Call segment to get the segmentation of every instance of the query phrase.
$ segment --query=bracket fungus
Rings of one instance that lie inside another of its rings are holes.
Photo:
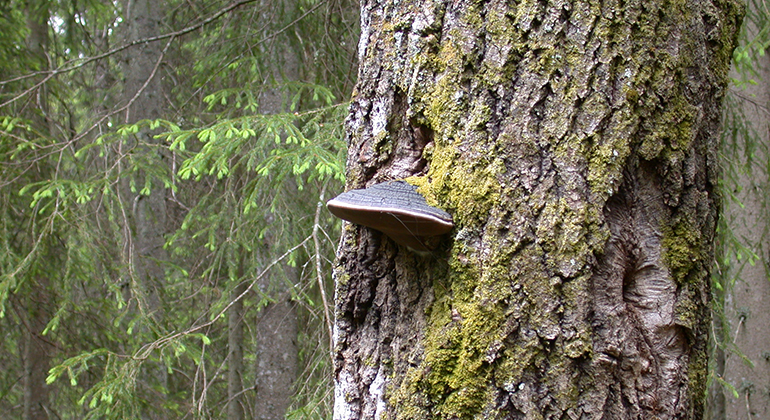
[[[391,181],[377,184],[365,189],[350,190],[327,202],[327,207],[333,215],[345,220],[381,231],[396,242],[417,251],[429,251],[435,248],[436,238],[449,232],[454,226],[451,215],[441,209],[428,205],[424,197],[417,191],[417,187],[403,181]]]

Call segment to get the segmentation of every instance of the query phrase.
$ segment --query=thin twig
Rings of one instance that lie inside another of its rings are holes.
[[[315,259],[316,275],[319,288],[321,295],[325,321],[327,325],[329,337],[329,350],[333,360],[334,343],[333,340],[333,327],[331,317],[329,313],[329,306],[324,285],[321,261],[321,257],[320,242],[318,236],[318,232],[320,228],[320,216],[323,205],[327,184],[324,184],[320,193],[319,200],[316,206],[316,210],[314,218],[314,224],[312,234],[315,250]]]
[[[8,105],[27,95],[47,82],[56,75],[72,71],[80,68],[90,63],[113,55],[134,46],[162,40],[169,38],[173,39],[191,32],[204,26],[212,22],[227,13],[243,5],[253,2],[257,0],[241,0],[221,10],[210,17],[194,25],[189,26],[178,31],[156,36],[133,41],[112,49],[100,54],[84,59],[76,64],[72,64],[75,60],[71,60],[63,65],[55,69],[34,72],[1,81],[0,86],[17,81],[23,80],[41,75],[46,75],[45,78],[20,94],[1,104],[0,108]],[[281,34],[313,12],[326,2],[325,0],[320,2],[297,18],[279,30],[257,41],[254,45],[258,45],[271,39]]]
[[[17,81],[22,80],[44,74],[48,75],[47,80],[56,75],[78,69],[92,62],[102,59],[120,52],[134,46],[158,41],[169,38],[174,38],[191,32],[214,21],[223,15],[245,4],[251,3],[257,0],[241,0],[221,10],[210,17],[194,25],[189,26],[177,31],[166,34],[135,40],[94,56],[86,58],[76,64],[71,64],[77,60],[71,60],[63,65],[56,69],[40,71],[30,73],[3,81],[0,81],[0,86]],[[1,107],[7,104],[0,105]]]
[[[256,284],[277,264],[286,258],[296,250],[303,246],[312,239],[312,236],[308,236],[303,241],[286,251],[286,252],[266,266],[264,270],[259,275],[255,277],[244,291],[229,303],[207,322],[189,328],[182,332],[175,332],[170,334],[151,343],[146,344],[134,354],[133,359],[140,360],[147,359],[152,351],[166,345],[173,340],[190,334],[212,325],[225,315],[229,308],[253,290]]]
[[[737,97],[752,104],[755,107],[759,109],[765,113],[770,113],[770,108],[759,102],[754,98],[751,97],[744,94],[739,90],[731,87],[730,92]]]

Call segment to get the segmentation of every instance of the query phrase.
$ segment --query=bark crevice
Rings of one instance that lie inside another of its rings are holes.
[[[656,416],[660,418],[676,418],[675,412],[683,409],[682,402],[686,400],[686,368],[690,358],[685,350],[687,338],[684,331],[677,323],[676,305],[678,297],[678,287],[665,262],[662,227],[671,214],[660,187],[661,181],[652,164],[636,163],[627,171],[620,189],[607,203],[605,210],[605,221],[610,231],[610,237],[597,266],[597,272],[592,281],[592,292],[594,296],[594,349],[605,356],[598,359],[599,369],[607,370],[606,375],[620,385],[619,391],[624,397],[623,411],[631,408],[642,416]],[[611,412],[622,409],[608,401],[605,409]],[[634,375],[623,375],[623,370]]]

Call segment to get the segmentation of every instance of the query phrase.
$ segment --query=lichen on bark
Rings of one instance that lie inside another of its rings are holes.
[[[702,409],[705,361],[707,280],[716,205],[713,194],[716,166],[714,151],[726,65],[740,13],[737,3],[701,1],[577,2],[557,1],[512,3],[501,1],[448,2],[414,1],[363,3],[360,82],[348,122],[350,137],[348,175],[351,188],[395,178],[413,182],[430,203],[452,213],[456,229],[435,255],[417,256],[366,229],[350,228],[340,252],[337,273],[348,277],[337,296],[337,389],[346,401],[334,418],[613,418],[697,418]],[[390,150],[382,152],[382,138],[390,139]],[[363,353],[375,367],[363,367]]]

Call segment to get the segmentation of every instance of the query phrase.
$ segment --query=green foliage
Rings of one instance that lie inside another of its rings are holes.
[[[757,74],[756,68],[758,64],[765,55],[766,51],[770,46],[770,25],[768,25],[768,13],[770,13],[765,2],[754,0],[750,0],[747,7],[749,11],[744,20],[740,35],[740,45],[734,50],[733,57],[733,61],[734,67],[741,76],[741,78],[732,81],[736,86],[740,87],[747,83],[752,84],[758,83],[754,78]]]
[[[187,148],[187,141],[195,137],[203,144],[201,150],[185,161],[180,168],[179,175],[182,179],[193,179],[200,181],[202,177],[215,175],[219,180],[235,171],[255,172],[262,177],[275,176],[281,179],[288,175],[292,175],[299,189],[303,188],[305,183],[318,180],[322,182],[332,179],[343,180],[343,170],[339,153],[344,150],[339,122],[344,106],[335,105],[303,113],[289,113],[249,116],[221,121],[203,129],[177,130],[163,134],[170,144],[170,150],[184,152]],[[308,174],[307,180],[302,178]]]
[[[37,333],[50,344],[48,384],[50,405],[58,418],[221,418],[229,397],[223,376],[228,369],[228,310],[238,298],[244,303],[244,384],[255,383],[254,330],[262,308],[276,300],[276,293],[289,293],[301,316],[299,343],[302,372],[291,416],[330,417],[330,359],[322,293],[331,294],[330,267],[338,225],[319,205],[326,192],[342,189],[345,149],[342,127],[352,83],[356,15],[352,2],[303,0],[279,5],[248,1],[216,19],[206,20],[231,4],[227,2],[162,2],[164,33],[179,31],[170,45],[156,76],[162,79],[166,111],[154,119],[133,120],[124,95],[120,61],[140,51],[140,45],[123,48],[123,15],[116,4],[88,0],[80,2],[60,1],[40,3],[50,16],[44,61],[30,52],[27,10],[17,1],[0,4],[0,244],[0,326],[4,345],[0,357],[0,413],[20,417],[23,400],[23,343],[30,320],[41,312],[47,323]],[[163,254],[146,254],[134,248],[142,234],[138,214],[142,205],[159,197],[164,201]],[[148,281],[139,271],[144,264],[154,264],[162,275]],[[244,389],[247,407],[254,404],[254,390]],[[320,279],[311,268],[317,262],[323,267]],[[42,313],[36,305],[40,295],[46,301]],[[296,64],[292,77],[283,69]]]

